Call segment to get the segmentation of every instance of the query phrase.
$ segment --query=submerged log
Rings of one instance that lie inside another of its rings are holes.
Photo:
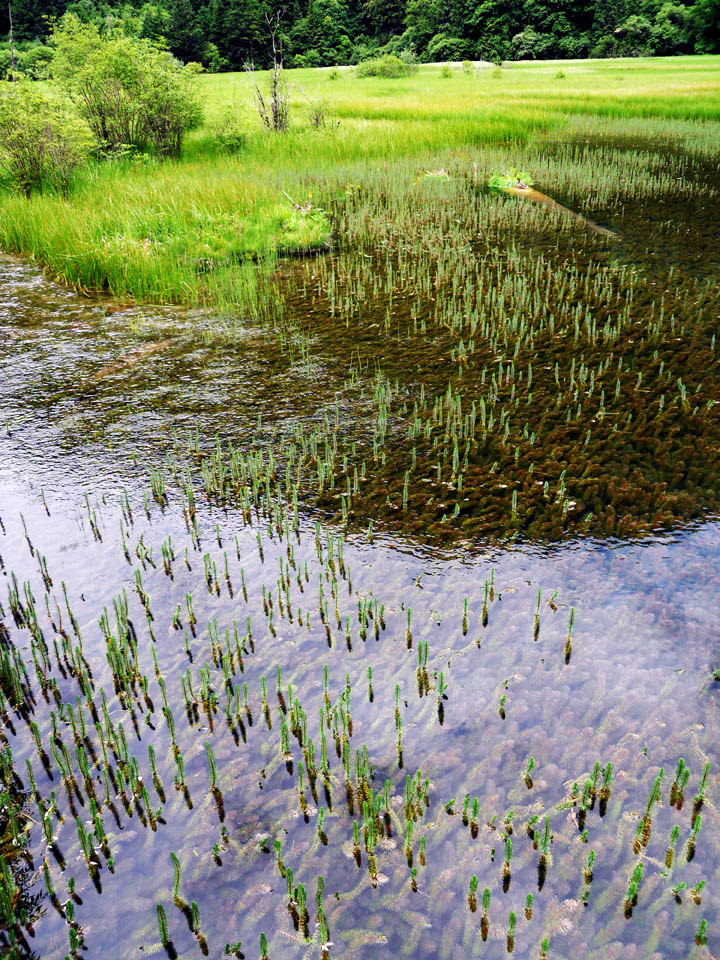
[[[162,340],[149,342],[142,345],[119,360],[111,364],[104,367],[94,375],[91,382],[97,382],[105,378],[135,365],[154,353],[166,349],[171,343],[175,342],[175,338],[167,338]]]

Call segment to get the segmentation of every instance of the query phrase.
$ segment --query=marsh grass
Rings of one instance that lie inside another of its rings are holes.
[[[116,297],[150,301],[215,305],[256,315],[274,315],[278,304],[266,281],[278,256],[325,249],[330,241],[330,223],[322,207],[350,184],[370,188],[378,170],[404,161],[406,170],[419,161],[434,170],[455,151],[464,151],[483,166],[486,150],[509,144],[505,166],[515,163],[517,150],[540,137],[576,137],[617,131],[637,139],[688,140],[700,154],[710,150],[720,117],[720,88],[715,81],[718,57],[625,61],[579,61],[565,66],[569,82],[560,89],[553,79],[557,64],[513,64],[503,68],[497,82],[483,69],[476,75],[456,71],[450,85],[430,66],[411,76],[388,80],[343,75],[341,83],[328,82],[330,74],[322,70],[292,71],[292,81],[321,98],[334,124],[315,129],[311,121],[312,103],[295,103],[289,131],[281,136],[261,128],[254,112],[248,77],[236,74],[201,77],[206,123],[189,137],[181,161],[162,164],[151,158],[132,156],[79,172],[67,200],[50,192],[26,202],[7,191],[0,199],[0,247],[30,256],[66,283],[83,291],[105,291]],[[562,155],[553,169],[531,171],[540,180],[550,182],[558,170],[578,167]]]

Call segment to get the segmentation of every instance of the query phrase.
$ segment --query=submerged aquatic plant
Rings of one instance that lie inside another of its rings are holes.
[[[533,785],[532,773],[534,769],[535,765],[535,759],[531,756],[528,760],[525,770],[524,775],[524,780],[528,790],[532,789]]]
[[[470,911],[474,913],[477,909],[477,897],[478,879],[476,875],[473,875],[470,880],[468,898],[468,903]]]
[[[512,953],[515,945],[515,938],[516,916],[514,912],[510,912],[506,936],[506,947],[508,953]]]
[[[702,825],[702,816],[698,813],[694,819],[688,839],[686,849],[686,859],[688,863],[695,857],[695,848],[697,836]]]
[[[594,874],[594,867],[596,856],[594,850],[591,850],[588,855],[587,861],[583,873],[585,883],[589,885],[592,882]]]
[[[170,852],[170,859],[172,863],[174,871],[173,890],[173,899],[175,903],[181,903],[180,893],[180,889],[182,872],[180,863],[178,858],[174,852]]]
[[[163,906],[158,903],[156,909],[160,938],[163,947],[167,948],[170,944],[170,940],[166,916]]]
[[[635,867],[629,881],[624,903],[624,909],[626,918],[631,917],[633,908],[637,903],[638,891],[643,878],[643,864],[641,860]]]
[[[482,904],[481,931],[482,940],[486,941],[488,936],[490,924],[489,917],[489,912],[491,893],[488,887],[483,890]]]

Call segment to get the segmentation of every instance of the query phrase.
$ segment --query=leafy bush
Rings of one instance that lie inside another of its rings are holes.
[[[487,181],[489,187],[496,189],[503,189],[511,187],[522,186],[528,187],[533,185],[535,182],[527,172],[521,171],[511,167],[504,172],[495,171]]]
[[[652,25],[646,17],[639,15],[630,15],[615,31],[615,36],[619,38],[620,54],[625,55],[643,56],[652,54],[650,43]]]
[[[43,92],[26,79],[7,85],[0,95],[0,159],[11,182],[28,197],[33,190],[48,185],[66,194],[73,171],[88,155],[92,148],[92,137],[86,124],[62,103]]]
[[[415,51],[407,47],[403,47],[396,54],[408,69],[408,73],[414,73],[418,71],[419,67],[419,61]]]
[[[367,60],[360,62],[357,66],[357,73],[358,77],[370,77],[395,78],[409,76],[413,71],[411,65],[405,62],[399,57],[392,54],[386,54],[381,57]]]
[[[50,47],[39,44],[28,49],[21,55],[20,64],[23,73],[32,80],[44,80],[49,77],[50,69],[50,65],[53,58],[53,52]]]
[[[364,38],[356,43],[352,51],[352,55],[351,59],[353,64],[357,64],[369,60],[379,58],[380,52],[377,43],[373,42],[364,42]],[[391,49],[386,52],[393,52]],[[390,46],[392,41],[387,45]]]
[[[224,109],[219,119],[213,126],[213,131],[215,138],[221,147],[228,153],[236,153],[246,146],[248,137],[246,129],[238,115],[238,109],[229,106]]]
[[[216,44],[208,41],[203,50],[203,58],[207,66],[207,71],[211,73],[218,73],[229,69],[229,61],[221,55]]]
[[[444,61],[457,62],[472,54],[471,44],[465,40],[438,32],[428,43],[424,58],[429,62]]]
[[[614,35],[606,35],[601,37],[592,49],[591,54],[592,58],[608,58],[616,56],[617,41]]]
[[[2,47],[4,48],[0,48],[0,81],[8,80],[12,72],[12,57],[9,48]]]
[[[102,148],[110,152],[128,145],[142,150],[152,147],[162,156],[179,156],[184,134],[201,123],[202,112],[194,91],[193,78],[195,68],[182,66],[175,58],[149,41],[111,33],[102,35],[94,25],[83,25],[72,15],[66,15],[53,36],[55,52],[51,70],[75,101]]]

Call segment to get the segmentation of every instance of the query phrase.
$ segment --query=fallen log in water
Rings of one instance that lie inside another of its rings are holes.
[[[522,182],[516,184],[504,185],[499,188],[518,196],[522,196],[528,199],[569,216],[582,222],[591,230],[602,235],[614,238],[618,236],[615,232],[602,226],[561,204],[545,194]]]
[[[164,349],[174,342],[175,338],[167,338],[162,340],[149,342],[142,345],[119,360],[111,364],[104,367],[92,378],[92,382],[97,382],[125,369],[133,366],[154,353]]]

